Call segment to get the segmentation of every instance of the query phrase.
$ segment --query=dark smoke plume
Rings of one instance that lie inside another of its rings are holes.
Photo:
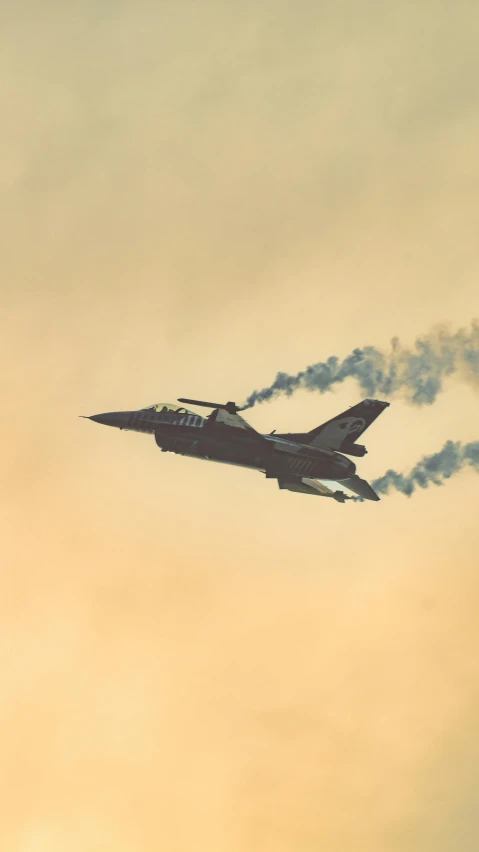
[[[283,394],[290,395],[301,388],[322,393],[330,390],[348,378],[356,379],[364,395],[370,397],[380,396],[387,397],[399,396],[416,405],[432,404],[441,390],[444,378],[456,373],[466,381],[479,389],[479,323],[474,321],[469,329],[460,329],[454,333],[443,327],[434,329],[427,335],[416,340],[412,348],[403,347],[396,337],[391,342],[391,352],[384,352],[371,346],[356,349],[342,360],[335,356],[311,366],[295,375],[279,372],[271,386],[251,393],[244,405],[245,409]]]
[[[411,496],[417,488],[427,488],[430,484],[441,485],[454,474],[469,465],[479,472],[479,440],[465,444],[448,440],[439,452],[422,458],[407,476],[391,469],[371,483],[374,490],[380,494],[387,494],[393,490],[399,491],[407,496]]]

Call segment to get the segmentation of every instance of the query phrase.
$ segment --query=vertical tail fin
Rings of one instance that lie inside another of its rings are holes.
[[[360,448],[355,442],[390,403],[372,399],[366,399],[307,433],[308,443],[313,446],[324,449],[335,450],[348,453],[348,448],[353,448],[352,455],[362,455],[366,452],[365,448]]]

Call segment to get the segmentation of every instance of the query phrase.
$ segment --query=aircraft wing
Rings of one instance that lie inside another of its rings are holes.
[[[270,450],[270,445],[266,438],[261,433],[256,430],[242,417],[237,413],[233,413],[223,408],[217,408],[208,417],[209,422],[218,428],[218,430],[227,429],[230,437],[236,437],[240,440],[251,440],[256,441]]]
[[[305,477],[291,477],[286,476],[277,476],[279,488],[302,493],[314,494],[320,496],[331,497],[337,501],[343,503],[347,500],[360,501],[366,500],[379,501],[379,497],[374,491],[369,483],[365,480],[356,475],[346,480],[341,480],[341,485],[358,495],[357,497],[352,497],[339,490],[333,491],[322,482],[318,480]]]
[[[246,430],[258,434],[250,424],[242,417],[237,413],[232,413],[223,408],[219,408],[214,410],[209,417],[217,423],[220,423],[233,428]]]
[[[307,478],[295,477],[297,478],[278,477],[278,482],[279,488],[297,492],[332,498],[339,502],[343,503],[347,500],[352,499],[357,499],[348,496],[341,491],[333,491],[318,480]]]
[[[335,493],[322,482],[318,480],[314,479],[307,478],[303,478],[302,482],[309,486],[314,488],[320,494],[324,496],[330,496]]]
[[[209,422],[237,430],[238,438],[241,434],[245,439],[249,434],[249,438],[255,438],[262,443],[267,443],[265,437],[251,426],[245,419],[238,414],[239,408],[234,402],[229,402],[225,404],[220,404],[198,400],[183,398],[179,398],[179,401],[215,409],[208,416]]]

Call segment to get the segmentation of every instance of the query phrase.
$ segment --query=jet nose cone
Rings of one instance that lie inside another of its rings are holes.
[[[128,412],[108,412],[106,413],[89,416],[88,419],[101,424],[116,427],[121,429],[127,427],[128,423]]]
[[[105,413],[103,414],[93,415],[88,418],[93,421],[105,425],[114,425],[114,414],[110,413]]]

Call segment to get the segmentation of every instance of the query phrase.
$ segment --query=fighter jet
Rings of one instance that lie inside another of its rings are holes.
[[[126,430],[153,434],[157,445],[162,451],[254,469],[277,481],[280,489],[333,498],[342,504],[348,499],[359,499],[347,496],[342,490],[331,491],[321,480],[336,482],[362,499],[376,501],[380,499],[369,483],[356,474],[356,465],[346,456],[361,457],[367,453],[366,448],[355,442],[390,403],[373,399],[366,399],[308,432],[302,433],[259,433],[238,413],[243,409],[232,402],[221,404],[179,397],[178,402],[213,409],[206,417],[177,404],[154,404],[138,410],[111,412],[92,416],[88,418],[98,423]]]

